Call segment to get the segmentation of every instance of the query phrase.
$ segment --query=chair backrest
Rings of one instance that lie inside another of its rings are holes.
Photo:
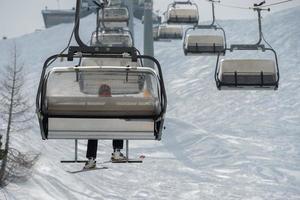
[[[223,36],[213,35],[187,35],[186,40],[186,44],[189,45],[196,45],[194,44],[203,45],[208,45],[210,44],[221,45],[219,46],[224,45],[224,40]]]
[[[189,16],[194,18],[198,18],[198,10],[194,8],[175,8],[171,7],[169,10],[169,17],[189,17]]]
[[[104,10],[104,21],[128,21],[129,19],[129,13],[127,8],[107,8]],[[100,20],[103,20],[102,18],[102,14],[100,14]]]
[[[183,35],[183,30],[181,26],[177,26],[165,25],[161,25],[160,27],[159,25],[158,33],[159,35],[164,34],[170,34]]]
[[[92,35],[91,44],[93,46],[112,47],[131,47],[133,46],[133,42],[132,38],[130,34],[125,32],[115,33],[112,32],[112,33],[99,32],[98,37],[98,41],[96,32]]]
[[[122,4],[122,0],[109,0],[110,3],[108,4],[111,6],[118,6]]]
[[[193,3],[189,2],[174,2],[173,4],[169,5],[167,12],[166,11],[165,15],[167,22],[176,22],[178,23],[183,22],[187,22],[191,21],[191,23],[195,23],[196,21],[198,22],[199,17],[199,13],[197,5]]]
[[[258,73],[262,72],[267,73],[271,73],[276,74],[276,66],[274,61],[273,60],[265,59],[222,59],[220,63],[220,74],[224,73],[235,72],[235,71],[241,73]]]

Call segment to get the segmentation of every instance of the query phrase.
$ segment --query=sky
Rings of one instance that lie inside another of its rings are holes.
[[[0,38],[5,36],[10,38],[33,32],[38,29],[44,29],[44,23],[42,18],[41,11],[46,5],[49,9],[66,8],[70,8],[74,7],[76,0],[0,0]],[[216,15],[217,19],[239,19],[252,18],[256,17],[255,13],[250,10],[240,9],[235,9],[226,7],[216,6]],[[200,19],[202,21],[210,20],[211,16],[211,12],[210,3],[204,0],[191,0],[197,3],[199,7]],[[248,7],[256,3],[261,2],[257,0],[221,0],[221,3],[225,5],[232,5],[240,7]],[[161,13],[165,11],[169,3],[174,1],[172,0],[154,0],[154,10],[159,10]],[[274,6],[271,13],[280,10],[290,7],[300,6],[300,0],[292,0],[294,1],[278,6]],[[283,0],[266,0],[267,4],[278,2]]]

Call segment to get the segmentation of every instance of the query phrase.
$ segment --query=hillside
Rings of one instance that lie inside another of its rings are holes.
[[[60,160],[73,158],[74,141],[42,141],[38,127],[24,133],[13,134],[12,146],[26,152],[42,153],[27,181],[11,183],[6,189],[6,199],[27,200],[58,200],[69,199],[76,200],[109,199],[196,199],[244,199],[253,200],[270,199],[274,200],[289,199],[300,199],[300,140],[299,136],[300,126],[299,80],[300,50],[300,7],[291,9],[270,15],[263,20],[265,36],[279,55],[281,77],[279,91],[217,91],[213,77],[216,57],[184,57],[181,41],[155,43],[155,53],[162,66],[168,95],[168,107],[165,131],[161,142],[131,142],[131,156],[137,157],[142,154],[147,156],[143,164],[104,164],[110,169],[73,175],[65,171],[79,169],[82,165],[71,164],[63,165]],[[37,86],[43,62],[49,56],[58,52],[66,46],[73,25],[61,25],[47,30],[19,37],[15,41],[19,50],[20,62],[24,64],[27,81],[27,91],[34,101]],[[219,21],[224,27],[227,34],[229,43],[255,42],[257,34],[256,20],[247,20],[234,21]],[[0,41],[0,67],[4,67],[9,61],[13,40]],[[109,160],[112,149],[110,141],[99,141],[98,156],[99,162]],[[83,20],[81,29],[84,40],[88,41],[94,25],[94,16],[89,16]],[[135,21],[136,46],[142,50],[142,23]],[[86,141],[80,141],[79,150],[80,156],[85,157]]]

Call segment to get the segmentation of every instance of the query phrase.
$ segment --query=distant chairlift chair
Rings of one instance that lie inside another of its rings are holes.
[[[113,47],[132,47],[134,46],[134,42],[131,34],[130,31],[125,30],[121,29],[113,29],[111,30],[107,29],[105,30],[96,31],[92,34],[91,41],[91,46]],[[98,36],[97,38],[97,34],[98,32]]]
[[[109,7],[115,7],[123,5],[122,4],[122,0],[109,0]]]
[[[220,55],[225,55],[227,43],[226,45],[226,37],[224,29],[220,27],[218,27],[214,25],[197,25],[194,27],[188,28],[185,33],[185,35],[183,43],[184,54],[187,55]],[[208,34],[205,35],[201,34],[189,34],[191,30],[197,30],[211,29],[216,30],[221,30],[223,34],[224,35]]]
[[[187,1],[174,1],[173,3],[169,4],[168,8],[165,14],[165,18],[167,23],[170,24],[198,24],[199,18],[199,12],[197,4],[193,3],[189,0]]]
[[[183,30],[182,26],[175,25],[171,25],[163,24],[158,27],[158,39],[170,39],[172,40],[177,39],[181,40],[183,36]]]
[[[216,25],[215,12],[215,6],[214,4],[220,1],[211,0],[207,0],[211,2],[212,6],[212,21],[210,25],[196,25],[193,27],[188,28],[185,32],[184,40],[183,42],[183,46],[184,54],[187,55],[225,55],[226,49],[227,48],[226,35],[224,29],[218,25]],[[208,30],[213,32],[214,33],[204,34],[203,33],[206,29],[206,31]],[[214,32],[221,32],[221,34],[217,34]],[[200,32],[195,32],[198,31]]]
[[[104,11],[102,10],[103,13],[100,13],[98,17],[99,22],[105,25],[105,27],[111,27],[109,28],[116,27],[128,27],[129,23],[129,17],[130,19],[128,8],[124,7],[108,7],[104,9]]]

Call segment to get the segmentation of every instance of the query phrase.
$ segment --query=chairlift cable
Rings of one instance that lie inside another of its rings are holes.
[[[260,7],[268,7],[277,5],[290,2],[294,0],[286,0],[284,1],[278,2],[266,5]]]
[[[244,7],[231,5],[227,4],[219,3],[217,4],[215,4],[223,7],[226,7],[238,9],[254,9],[251,7]],[[260,6],[258,6],[262,8],[264,7],[268,7],[277,5],[290,2],[294,0],[286,0],[284,1],[278,2],[266,5]],[[210,0],[206,0],[208,1]]]
[[[253,8],[249,7],[243,7],[237,6],[226,4],[218,3],[220,4],[215,4],[219,6],[232,8],[239,9],[248,10]]]

